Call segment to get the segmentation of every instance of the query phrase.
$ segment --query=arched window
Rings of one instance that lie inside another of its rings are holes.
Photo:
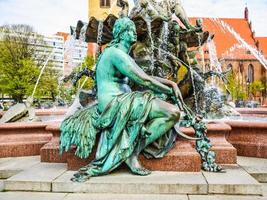
[[[110,7],[110,0],[100,0],[100,7],[104,7],[105,8]]]
[[[230,70],[230,68],[233,73],[233,67],[231,63],[227,65],[227,70]]]
[[[244,68],[243,63],[241,61],[239,64],[239,71],[242,75],[243,74]]]
[[[248,82],[250,83],[254,82],[254,67],[251,63],[248,67]]]

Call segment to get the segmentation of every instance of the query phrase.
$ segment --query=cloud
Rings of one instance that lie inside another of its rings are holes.
[[[88,12],[87,0],[44,0],[40,1],[36,0],[0,0],[0,5],[1,9],[0,16],[0,24],[22,23],[31,25],[39,32],[46,34],[53,34],[59,31],[69,32],[69,25],[76,25],[77,21],[80,19],[84,21],[88,20],[87,12]]]
[[[61,31],[69,32],[69,25],[75,25],[78,20],[88,21],[88,0],[10,0],[0,0],[0,6],[1,10],[0,15],[0,24],[9,23],[23,23],[32,25],[39,32],[47,34],[52,34]],[[184,7],[189,16],[200,17],[218,17],[239,18],[243,18],[245,4],[247,3],[249,8],[251,20],[257,36],[267,36],[267,28],[266,24],[267,16],[267,0],[183,0]]]

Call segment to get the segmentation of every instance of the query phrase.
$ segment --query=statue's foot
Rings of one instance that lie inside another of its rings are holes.
[[[71,181],[76,182],[84,182],[90,179],[91,176],[89,174],[85,173],[78,172],[76,173],[75,173],[73,177],[72,176]]]
[[[143,168],[131,168],[132,173],[138,175],[142,176],[146,176],[152,173],[151,172],[151,171],[147,169]]]
[[[147,169],[144,168],[140,163],[138,159],[138,156],[134,155],[133,155],[130,157],[125,161],[127,165],[128,165],[134,175],[135,174],[142,176],[145,176],[151,174],[151,171]]]

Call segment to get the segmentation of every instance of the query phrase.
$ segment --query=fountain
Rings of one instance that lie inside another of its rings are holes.
[[[26,102],[24,103],[20,103],[16,104],[8,109],[8,111],[4,113],[4,114],[0,120],[0,123],[19,122],[30,122],[41,121],[40,118],[36,117],[34,109],[32,106],[35,92],[40,81],[42,75],[50,59],[54,52],[54,48],[49,54],[43,66],[42,67],[39,75],[35,85],[31,96],[27,98]]]
[[[187,105],[183,108],[188,121],[181,123],[184,127],[175,127],[190,137],[195,137],[195,136],[203,140],[189,141],[178,137],[172,149],[163,159],[147,160],[143,155],[139,156],[142,163],[146,168],[153,170],[172,171],[199,171],[202,169],[209,171],[219,171],[219,167],[215,163],[224,164],[231,164],[236,163],[236,154],[262,157],[266,157],[266,145],[262,144],[257,146],[258,141],[251,144],[249,152],[244,150],[246,145],[245,140],[251,141],[255,138],[265,142],[266,135],[263,134],[267,127],[263,124],[257,125],[236,124],[230,121],[221,122],[207,121],[207,125],[203,124],[201,115],[208,116],[207,113],[211,113],[210,118],[219,116],[223,113],[235,113],[229,108],[224,111],[222,107],[224,101],[219,94],[221,92],[213,84],[208,87],[207,83],[209,78],[215,76],[223,79],[226,74],[222,71],[216,55],[212,41],[213,36],[209,33],[202,30],[201,24],[198,20],[195,27],[188,23],[186,19],[180,20],[184,23],[185,29],[177,23],[166,16],[161,16],[157,9],[153,9],[150,14],[143,16],[143,11],[136,7],[129,15],[137,28],[137,42],[133,47],[130,53],[138,65],[147,73],[151,75],[155,75],[175,81],[180,88],[182,97]],[[77,149],[71,147],[70,152],[64,153],[62,157],[59,153],[60,122],[56,122],[48,123],[44,122],[41,124],[19,124],[20,127],[34,126],[34,130],[27,138],[38,132],[45,138],[39,146],[34,148],[40,150],[41,158],[42,162],[67,162],[69,169],[76,170],[85,165],[93,159],[94,153],[84,160],[74,155]],[[114,15],[110,14],[103,22],[91,16],[88,24],[84,23],[76,28],[75,34],[70,41],[70,49],[76,38],[80,41],[93,42],[99,45],[96,58],[101,52],[101,47],[107,44],[113,39],[112,32],[113,27],[117,19]],[[196,59],[196,51],[201,48],[203,44],[208,42],[211,54],[212,67],[211,71],[205,71],[202,63],[199,64]],[[75,102],[81,108],[94,105],[94,101],[85,101],[82,105],[80,94],[87,94],[83,92],[77,95]],[[75,81],[84,75],[94,78],[96,69],[86,71],[86,70],[72,77]],[[0,134],[1,129],[5,131],[15,124],[0,126]],[[95,99],[95,90],[84,96]],[[67,116],[72,116],[77,109],[69,109]],[[6,154],[3,156],[25,155],[17,153],[24,150],[21,149],[15,154]],[[197,114],[195,119],[188,114],[194,114],[189,111],[191,109]],[[225,29],[226,25],[224,23],[221,30]],[[14,130],[11,135],[15,138]],[[212,102],[215,107],[210,107]],[[140,15],[135,14],[138,10]],[[136,86],[134,86],[138,89],[143,89]],[[266,63],[263,59],[261,63]],[[93,148],[93,153],[97,150]],[[38,151],[34,151],[35,156]],[[216,154],[216,161],[215,158],[214,151]],[[245,139],[241,137],[245,135]]]

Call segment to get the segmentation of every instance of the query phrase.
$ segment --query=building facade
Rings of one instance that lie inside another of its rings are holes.
[[[47,58],[50,56],[50,60],[49,61],[54,69],[57,70],[62,76],[64,69],[64,38],[60,36],[54,35],[52,36],[44,36],[44,40],[48,48],[52,50],[51,54],[52,54],[51,56],[49,51],[49,53],[45,53]],[[39,53],[44,53],[45,47],[42,48]]]
[[[215,36],[214,37],[213,41],[216,48],[217,57],[223,70],[232,69],[235,78],[236,84],[240,90],[240,94],[243,93],[240,97],[245,95],[249,100],[256,100],[266,105],[266,93],[267,83],[266,79],[267,75],[267,42],[266,37],[259,38],[255,37],[255,33],[252,27],[252,23],[249,19],[249,12],[246,7],[244,13],[244,18],[219,18],[215,19],[209,18],[202,18],[203,22],[203,29],[208,31]],[[211,59],[211,50],[208,44],[205,44],[203,48],[205,66],[208,68],[212,68]],[[264,88],[260,91],[255,92],[252,88],[256,83],[261,83]],[[193,25],[196,19],[197,18],[190,18]]]
[[[29,33],[13,32],[9,32],[1,31],[0,34],[0,40],[6,37],[11,38],[17,38],[17,41],[27,41],[27,44],[35,49],[34,55],[32,55],[33,59],[39,64],[45,64],[47,60],[49,61],[49,65],[62,74],[64,67],[64,38],[60,36],[55,35],[51,36],[46,36],[28,32]]]
[[[264,61],[259,61],[259,57],[263,57],[267,58],[267,37],[263,37],[259,38],[255,37],[255,33],[252,27],[252,23],[249,19],[249,11],[246,6],[244,13],[244,18],[202,18],[203,22],[203,29],[215,35],[213,40],[215,47],[217,57],[223,70],[230,68],[232,68],[236,83],[246,94],[247,98],[253,99],[261,102],[267,104],[266,96],[267,90],[267,71],[264,65]],[[108,13],[112,13],[116,15],[120,9],[116,5],[116,0],[89,0],[89,19],[92,15],[98,19],[102,19],[106,18]],[[198,55],[199,61],[206,68],[212,68],[210,60],[211,54],[210,50],[207,44],[200,50],[202,55]],[[250,89],[252,84],[257,81],[263,84],[264,88],[261,92],[257,92],[252,95]],[[89,45],[89,51],[91,55],[96,46],[93,45]],[[192,17],[190,20],[192,24],[195,24],[197,18]],[[263,54],[258,56],[257,54]]]
[[[88,4],[89,8],[88,16],[89,18],[93,16],[94,17],[101,20],[105,19],[108,15],[112,13],[113,14],[117,15],[121,9],[116,5],[117,1],[118,0],[88,0]]]
[[[55,35],[57,35],[63,38],[64,42],[64,66],[63,75],[66,76],[70,74],[75,67],[79,66],[83,63],[84,59],[88,54],[88,44],[85,42],[79,40],[75,40],[70,34],[63,32],[59,32]]]

